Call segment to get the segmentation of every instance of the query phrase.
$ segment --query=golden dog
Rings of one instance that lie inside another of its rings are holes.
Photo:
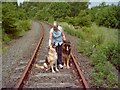
[[[70,59],[71,47],[70,41],[64,41],[62,45],[62,60],[64,64],[65,69],[67,66],[68,70],[70,68],[69,63]]]
[[[49,65],[52,71],[52,73],[56,73],[55,72],[56,69],[57,73],[59,71],[57,67],[57,60],[58,56],[57,58],[57,53],[55,48],[56,47],[51,45],[48,51],[48,54],[44,63],[43,66],[40,66],[36,64],[35,66],[39,68],[44,69],[44,68],[48,69],[49,67]],[[54,69],[54,63],[55,65],[55,70]]]

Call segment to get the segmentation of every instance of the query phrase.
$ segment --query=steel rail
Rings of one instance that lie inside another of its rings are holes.
[[[80,78],[79,82],[82,82],[82,84],[85,90],[88,88],[89,88],[89,86],[84,76],[83,75],[79,65],[78,64],[77,60],[75,58],[73,55],[73,53],[71,53],[71,57],[76,69],[78,74]],[[46,23],[51,27],[53,26],[47,22]],[[82,79],[82,80],[81,81],[81,79]]]
[[[34,64],[36,56],[40,46],[41,46],[41,44],[43,40],[44,34],[44,30],[42,24],[40,23],[42,28],[41,31],[42,29],[41,33],[42,33],[38,43],[34,51],[32,56],[27,65],[25,68],[25,69],[21,77],[18,82],[14,88],[21,89],[23,88],[25,81],[27,78],[31,70],[33,64]]]
[[[34,51],[34,52],[29,62],[28,63],[28,64],[25,69],[24,72],[21,77],[19,81],[16,85],[15,88],[21,89],[22,88],[23,88],[26,78],[27,80],[28,74],[29,74],[33,64],[35,60],[35,58],[37,54],[39,48],[42,42],[44,35],[43,30],[44,32],[43,27],[41,24],[42,28],[42,32],[41,30],[42,36],[39,41],[35,50]],[[84,76],[83,75],[79,65],[78,64],[77,60],[75,58],[72,53],[70,54],[75,67],[77,71],[78,76],[80,77],[79,82],[81,82],[85,90],[88,88],[89,88],[89,86]],[[52,25],[48,23],[47,23],[51,28],[52,26]]]
[[[82,84],[85,90],[90,87],[88,85],[88,84],[84,76],[83,75],[79,65],[78,64],[77,60],[75,58],[71,52],[71,57],[76,69],[78,74],[80,77],[79,82],[82,82]],[[81,81],[81,79],[82,79],[82,80]]]

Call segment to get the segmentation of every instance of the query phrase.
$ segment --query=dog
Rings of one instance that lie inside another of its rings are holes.
[[[70,68],[69,64],[70,58],[71,49],[71,45],[70,41],[64,41],[62,45],[62,59],[65,69],[67,66],[68,70]]]
[[[47,71],[50,67],[51,69],[53,74],[54,73],[55,73],[55,70],[57,71],[58,73],[59,71],[57,67],[57,60],[58,58],[57,53],[55,47],[55,45],[51,45],[48,50],[48,54],[44,63],[43,66],[40,66],[36,64],[35,66],[38,68],[44,69],[45,67]],[[55,63],[55,69],[54,71],[54,65]]]

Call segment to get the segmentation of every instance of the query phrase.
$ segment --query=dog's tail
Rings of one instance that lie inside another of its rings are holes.
[[[35,67],[42,69],[44,69],[44,66],[42,65],[35,64]]]
[[[42,69],[48,68],[47,64],[45,63],[42,65],[35,64],[35,67]]]

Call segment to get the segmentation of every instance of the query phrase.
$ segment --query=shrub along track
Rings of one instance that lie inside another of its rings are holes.
[[[48,35],[49,33],[50,25],[46,24],[42,24],[44,23],[41,24],[44,30],[41,38],[40,39],[39,43],[38,43],[36,48],[31,58],[24,71],[24,72],[21,77],[19,81],[16,85],[15,88],[53,88],[57,87],[62,88],[88,88],[88,85],[83,75],[82,74],[80,69],[72,53],[71,56],[71,65],[70,63],[71,68],[69,69],[60,69],[60,72],[55,73],[51,73],[51,71],[50,70],[46,71],[41,69],[39,69],[34,66],[34,61],[36,65],[37,64],[42,64],[45,60],[47,53],[48,39],[49,35]],[[40,50],[39,48],[40,46]]]

